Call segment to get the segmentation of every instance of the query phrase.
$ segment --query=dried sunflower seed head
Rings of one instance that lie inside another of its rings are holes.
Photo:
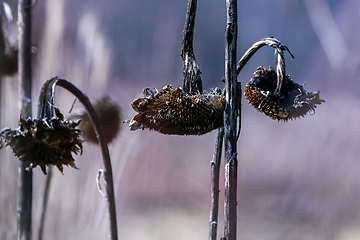
[[[277,76],[274,68],[270,67],[267,69],[261,66],[257,70],[254,74],[253,78],[246,84],[245,95],[251,105],[259,111],[273,119],[285,121],[292,120],[298,117],[303,117],[310,111],[315,111],[316,105],[318,105],[325,101],[320,98],[319,93],[321,92],[308,92],[304,89],[304,85],[300,85],[292,81],[288,74],[284,79],[280,92],[275,92],[277,84]]]
[[[77,169],[72,156],[72,153],[78,154],[78,153],[82,154],[82,135],[80,130],[76,129],[79,122],[74,122],[63,119],[62,114],[49,119],[45,118],[41,120],[20,119],[19,127],[13,130],[9,128],[4,128],[0,133],[0,148],[6,146],[10,146],[15,154],[21,161],[30,162],[29,171],[37,166],[40,166],[44,174],[46,174],[46,166],[55,165],[63,173],[63,165],[67,165]]]
[[[17,73],[18,71],[18,51],[17,47],[13,46],[7,46],[4,52],[0,52],[0,76],[11,76]]]
[[[94,104],[94,108],[102,125],[102,129],[104,134],[104,142],[109,143],[116,137],[119,132],[120,128],[120,124],[121,114],[120,107],[109,99],[109,97],[103,97],[98,101]],[[86,112],[80,116],[81,120],[79,127],[83,133],[84,137],[85,137],[86,141],[93,143],[98,144],[98,140],[94,129],[90,120],[89,116],[87,112]]]
[[[180,88],[174,88],[170,85],[166,85],[161,91],[153,91],[149,89],[144,89],[144,98],[137,98],[132,104],[133,109],[139,113],[129,121],[130,130],[143,129],[145,128],[157,131],[164,134],[185,135],[202,135],[223,126],[223,113],[226,101],[223,96],[216,92],[208,93],[204,94],[188,95]]]

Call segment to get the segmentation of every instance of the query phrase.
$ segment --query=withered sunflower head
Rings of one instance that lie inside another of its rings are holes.
[[[60,112],[56,108],[56,116],[50,119],[45,118],[40,120],[32,119],[28,118],[27,120],[21,119],[19,125],[16,129],[4,128],[0,133],[1,143],[0,147],[9,146],[11,147],[15,155],[22,161],[30,163],[29,171],[37,166],[40,166],[44,174],[46,174],[46,166],[55,165],[63,173],[63,165],[67,165],[77,169],[72,153],[78,154],[78,153],[82,154],[82,139],[81,131],[75,128],[80,123],[65,120]]]
[[[7,45],[2,53],[0,50],[0,76],[10,76],[16,74],[18,71],[18,48],[14,46],[10,45],[8,47]]]
[[[303,117],[310,111],[314,112],[317,104],[318,105],[325,101],[320,98],[319,93],[321,92],[308,92],[304,89],[304,85],[301,85],[292,81],[288,74],[284,78],[280,91],[276,92],[277,82],[277,75],[275,70],[271,67],[267,69],[261,66],[256,71],[252,79],[246,84],[245,95],[251,105],[259,111],[272,118],[278,120],[286,121],[290,119],[292,120],[298,117]]]
[[[143,129],[145,128],[157,131],[164,134],[185,135],[202,135],[223,126],[223,114],[226,102],[224,97],[217,92],[203,94],[189,95],[180,88],[174,88],[169,84],[159,91],[153,91],[148,88],[144,89],[144,98],[137,98],[132,104],[133,109],[139,113],[128,121],[130,130]]]
[[[104,136],[104,142],[109,143],[116,137],[119,132],[120,128],[120,122],[121,114],[120,107],[109,99],[109,97],[103,97],[93,105],[101,124]],[[79,126],[80,129],[83,133],[85,140],[92,143],[98,144],[98,140],[94,129],[89,116],[87,112],[81,115],[81,122]]]

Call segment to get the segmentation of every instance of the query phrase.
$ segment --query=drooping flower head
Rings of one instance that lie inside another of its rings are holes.
[[[30,162],[29,171],[37,166],[40,166],[44,174],[46,174],[46,166],[54,165],[63,173],[63,165],[67,165],[77,169],[72,153],[78,154],[78,153],[82,154],[82,143],[83,141],[81,131],[75,127],[80,123],[66,120],[57,108],[55,109],[56,115],[50,119],[45,118],[40,120],[27,118],[28,120],[20,119],[19,125],[16,129],[4,128],[0,133],[1,142],[0,147],[10,146],[16,157],[21,161]]]
[[[139,113],[128,121],[130,130],[143,129],[145,128],[157,131],[164,134],[187,135],[202,135],[223,126],[224,118],[223,113],[226,101],[224,97],[218,92],[190,95],[186,93],[180,88],[174,88],[169,84],[159,91],[153,91],[148,88],[144,89],[144,98],[137,98],[132,104],[133,109]]]
[[[282,83],[281,91],[277,92],[276,90],[277,86],[277,74],[272,66],[268,69],[261,66],[256,70],[252,79],[247,84],[245,90],[245,95],[250,104],[256,109],[273,119],[281,121],[286,121],[290,119],[292,120],[296,118],[305,116],[308,112],[315,111],[316,106],[325,101],[319,97],[320,92],[307,92],[303,85],[293,82],[289,75],[287,75]]]

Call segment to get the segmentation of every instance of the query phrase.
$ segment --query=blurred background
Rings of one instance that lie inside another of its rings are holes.
[[[241,135],[238,144],[238,238],[244,240],[308,239],[325,240],[355,240],[360,239],[360,59],[360,2],[356,0],[256,0],[238,2],[239,35],[238,40],[238,59],[256,41],[267,36],[274,36],[290,49],[296,59],[285,53],[287,72],[296,83],[305,84],[308,91],[322,90],[320,95],[326,102],[318,107],[315,114],[286,123],[274,121],[252,108],[243,96]],[[39,0],[33,11],[33,99],[34,117],[41,84],[55,76],[67,79],[84,91],[93,102],[106,94],[122,107],[122,120],[131,119],[135,113],[131,106],[132,100],[142,96],[143,87],[161,88],[165,85],[182,86],[181,42],[186,13],[187,1],[171,0],[130,1],[118,0],[99,1],[93,0]],[[201,136],[168,136],[146,130],[131,132],[123,123],[119,136],[109,145],[114,173],[119,239],[159,240],[196,239],[207,239],[210,201],[210,163],[217,131]],[[76,157],[76,164],[81,170],[64,167],[64,175],[55,170],[50,195],[44,235],[44,239],[107,239],[109,234],[108,216],[106,200],[99,194],[95,182],[97,172],[102,166],[100,148],[84,142],[84,154]],[[208,0],[198,2],[194,42],[195,55],[200,66],[205,90],[223,86],[220,80],[224,75],[224,38],[226,23],[226,1]],[[0,236],[1,240],[16,239],[16,214],[17,162],[9,148],[0,150]],[[18,105],[17,76],[2,78],[1,127],[16,128],[19,114]],[[262,48],[249,62],[238,77],[244,87],[258,66],[274,66],[273,48]],[[39,167],[34,171],[33,204],[33,237],[37,239],[45,179]],[[55,103],[65,114],[69,111],[75,98],[59,89]],[[17,1],[10,0],[14,18],[9,39],[16,44]],[[219,239],[223,232],[223,168],[221,172],[220,213],[218,233]],[[78,102],[74,108],[82,108]]]

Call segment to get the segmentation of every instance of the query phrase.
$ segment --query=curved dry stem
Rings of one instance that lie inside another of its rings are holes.
[[[267,45],[276,49],[284,51],[284,50],[288,51],[290,55],[291,55],[293,59],[294,57],[290,51],[289,50],[287,46],[282,45],[280,41],[273,37],[266,37],[256,42],[244,53],[242,57],[239,61],[237,65],[237,75],[238,75],[246,64],[255,53],[262,47]]]
[[[66,80],[56,77],[47,81],[43,86],[40,94],[38,108],[38,118],[41,119],[45,117],[51,118],[54,114],[54,107],[55,87],[59,86],[67,90],[73,94],[83,105],[88,113],[91,122],[93,126],[98,139],[102,154],[103,162],[106,174],[103,174],[106,185],[106,191],[110,221],[110,235],[112,240],[118,240],[117,231],[117,227],[116,212],[114,192],[113,181],[113,177],[110,156],[107,144],[104,140],[104,137],[100,121],[94,109],[87,96],[83,93],[75,86],[71,83]]]
[[[277,86],[274,92],[275,93],[280,93],[280,89],[281,91],[283,81],[286,75],[285,70],[285,62],[283,50],[281,48],[277,48],[275,49],[276,63],[277,81]],[[284,86],[286,85],[285,83]]]
[[[104,175],[104,179],[106,184],[106,191],[107,195],[108,207],[110,219],[110,225],[111,239],[114,240],[118,239],[117,232],[117,227],[116,212],[114,192],[113,182],[113,178],[111,162],[108,147],[104,140],[101,124],[96,113],[87,96],[81,92],[78,88],[66,80],[62,79],[58,79],[56,83],[57,85],[62,87],[70,92],[75,95],[84,106],[88,113],[98,139],[102,154],[104,167],[107,174],[108,175]]]
[[[273,37],[266,37],[256,42],[244,53],[242,57],[239,61],[237,65],[237,69],[236,70],[238,75],[246,64],[250,59],[258,50],[264,46],[269,46],[275,48],[276,65],[277,79],[277,86],[275,92],[275,93],[279,93],[283,84],[282,84],[285,77],[285,66],[284,51],[288,51],[292,58],[294,58],[294,57],[290,51],[287,46],[282,45],[280,41]]]

